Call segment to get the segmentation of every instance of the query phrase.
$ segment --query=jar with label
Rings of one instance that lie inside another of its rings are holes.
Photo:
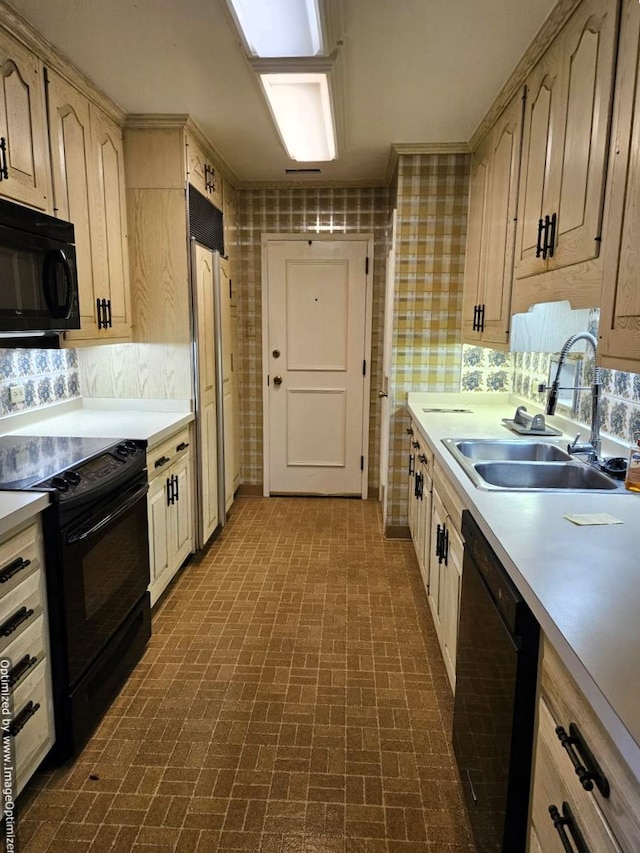
[[[634,433],[633,440],[633,444],[630,449],[628,466],[625,481],[625,486],[628,490],[640,492],[640,431]]]

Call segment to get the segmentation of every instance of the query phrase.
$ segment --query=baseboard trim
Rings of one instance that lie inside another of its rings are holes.
[[[240,498],[245,496],[250,497],[263,497],[263,484],[240,484],[236,493]]]
[[[408,526],[387,526],[385,529],[385,538],[390,539],[411,539],[411,534],[410,530]]]

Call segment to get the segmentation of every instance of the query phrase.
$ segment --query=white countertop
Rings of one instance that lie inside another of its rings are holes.
[[[49,495],[41,492],[14,492],[0,491],[0,537],[4,536],[24,522],[35,516],[47,507],[49,503]]]
[[[508,395],[441,394],[409,393],[409,409],[438,462],[469,509],[564,662],[587,697],[636,776],[640,779],[640,682],[638,666],[640,655],[640,550],[636,536],[640,535],[640,496],[624,490],[612,494],[557,492],[500,492],[477,489],[441,440],[445,438],[515,438],[516,434],[503,427],[501,417],[513,417],[516,404]],[[605,526],[577,526],[563,517],[566,513],[607,512],[624,523]],[[471,408],[473,413],[423,413],[423,407],[440,405]],[[564,443],[576,437],[565,420],[547,417],[548,424],[568,430],[564,436],[549,440]],[[605,443],[605,454],[622,455],[619,445]],[[539,410],[527,404],[530,413]]]

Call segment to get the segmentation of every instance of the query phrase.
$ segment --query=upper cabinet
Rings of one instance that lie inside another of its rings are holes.
[[[569,298],[575,308],[599,304],[601,272],[594,274],[587,264],[600,254],[601,222],[607,166],[608,138],[616,53],[618,0],[583,0],[528,78],[523,134],[515,266],[514,300],[519,307],[550,298]]]
[[[221,210],[223,209],[223,178],[219,171],[214,164],[213,159],[197,141],[192,134],[188,133],[186,137],[186,152],[187,176],[189,183],[207,197],[211,203]]]
[[[464,300],[463,339],[466,343],[489,345],[495,348],[504,348],[508,345],[518,180],[522,118],[523,98],[519,93],[510,103],[474,154],[472,163],[464,287]]]
[[[640,373],[640,4],[634,0],[626,0],[622,14],[617,78],[616,101],[614,111],[611,148],[613,165],[603,232],[604,254],[604,275],[600,321],[600,360],[604,365]]]
[[[131,339],[131,327],[122,141],[121,130],[71,84],[51,70],[48,74],[48,102],[55,215],[73,222],[75,230],[81,324],[80,330],[67,333],[66,339],[74,344]]]
[[[42,61],[5,31],[0,29],[0,196],[47,212],[51,210],[49,194],[49,173]]]

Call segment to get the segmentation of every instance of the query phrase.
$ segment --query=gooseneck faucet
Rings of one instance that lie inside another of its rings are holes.
[[[587,454],[590,461],[597,462],[601,452],[599,403],[601,392],[601,378],[600,369],[595,363],[597,359],[597,341],[594,335],[587,332],[582,332],[572,336],[565,342],[560,353],[556,375],[549,389],[544,385],[539,386],[540,391],[549,390],[546,409],[546,414],[551,415],[555,414],[559,390],[588,390],[578,386],[571,386],[567,388],[561,388],[559,383],[562,369],[568,353],[577,342],[583,340],[587,342],[592,348],[594,357],[594,370],[593,380],[590,388],[592,397],[591,406],[591,420],[590,437],[588,442],[578,442],[579,434],[568,448],[568,452],[572,454]]]

